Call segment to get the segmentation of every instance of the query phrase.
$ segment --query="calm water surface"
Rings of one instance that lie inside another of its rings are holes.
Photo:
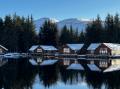
[[[120,89],[120,72],[106,73],[94,72],[78,71],[66,70],[66,68],[65,66],[61,66],[58,64],[51,66],[42,67],[38,66],[33,66],[29,63],[28,59],[21,59],[18,61],[14,60],[9,60],[4,66],[0,67],[0,89],[37,89]]]

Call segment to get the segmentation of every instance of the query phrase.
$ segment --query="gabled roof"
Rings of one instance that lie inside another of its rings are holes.
[[[29,51],[33,51],[38,47],[40,46],[38,45],[33,45],[29,50]]]
[[[90,45],[87,50],[94,50],[102,43],[94,43],[90,44]]]
[[[44,50],[57,50],[54,46],[42,45],[39,46]]]
[[[7,51],[8,51],[8,49],[1,45],[0,46],[0,47]]]
[[[112,43],[92,43],[88,48],[87,50],[95,50],[99,45],[104,44],[105,45],[112,50],[120,50],[120,44]]]
[[[85,45],[83,44],[67,44],[67,46],[73,50],[79,50]]]
[[[39,47],[40,47],[44,50],[57,50],[54,46],[42,45],[33,45],[29,50],[29,51],[33,51]]]
[[[102,43],[111,49],[112,50],[120,50],[120,44],[112,43]]]

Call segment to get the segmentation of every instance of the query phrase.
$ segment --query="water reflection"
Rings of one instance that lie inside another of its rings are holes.
[[[57,65],[53,65],[55,66],[42,66],[39,71],[39,75],[40,79],[41,82],[44,86],[49,88],[50,86],[55,85],[58,80],[58,69]]]
[[[74,89],[72,88],[79,89],[116,89],[120,89],[120,72],[105,73],[99,72],[76,71],[70,70],[66,70],[66,66],[62,66],[58,64],[56,64],[52,66],[33,66],[29,63],[28,59],[23,59],[25,60],[13,61],[8,61],[4,66],[0,67],[0,89],[4,88],[5,89],[40,89],[44,88],[51,89],[64,89],[62,88],[69,89]]]

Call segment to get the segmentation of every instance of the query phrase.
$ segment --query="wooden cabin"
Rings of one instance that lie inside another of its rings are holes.
[[[0,46],[0,54],[3,54],[7,52],[8,50],[8,49],[1,45]]]
[[[29,49],[30,53],[35,54],[49,55],[56,55],[54,54],[58,51],[57,50],[54,46],[42,45],[35,45],[33,46]]]
[[[87,49],[87,54],[93,55],[96,54],[96,50],[100,45],[102,43],[94,43],[90,44],[90,45]]]
[[[120,55],[120,44],[108,43],[93,43],[95,44],[91,44],[88,48],[88,54],[101,55],[112,55],[110,56],[116,55]]]
[[[78,54],[81,50],[84,45],[85,44],[65,44],[67,45],[63,45],[59,51],[60,53],[65,54]]]
[[[40,49],[40,46],[38,45],[33,45],[29,50],[30,53],[37,53],[42,52],[38,49]]]

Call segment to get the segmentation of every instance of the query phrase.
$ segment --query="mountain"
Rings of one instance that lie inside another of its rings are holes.
[[[75,29],[76,30],[77,28],[80,33],[82,30],[84,31],[88,23],[89,24],[91,21],[87,19],[82,19],[72,18],[66,19],[59,21],[53,18],[41,18],[39,19],[34,21],[35,26],[35,30],[37,34],[38,33],[40,28],[44,23],[46,20],[50,20],[52,22],[57,24],[59,30],[61,30],[66,24],[67,28],[71,28],[69,27],[72,26],[74,30]]]
[[[53,18],[41,18],[39,19],[34,21],[35,29],[36,33],[39,33],[40,26],[41,28],[42,26],[44,23],[44,22],[49,20],[54,23],[57,23],[59,21]]]
[[[84,31],[87,25],[90,21],[90,20],[83,19],[71,18],[69,19],[67,19],[60,21],[57,23],[58,29],[62,29],[64,25],[65,26],[66,25],[69,29],[71,25],[73,28],[74,29],[76,30],[77,28],[80,33],[82,30]]]

